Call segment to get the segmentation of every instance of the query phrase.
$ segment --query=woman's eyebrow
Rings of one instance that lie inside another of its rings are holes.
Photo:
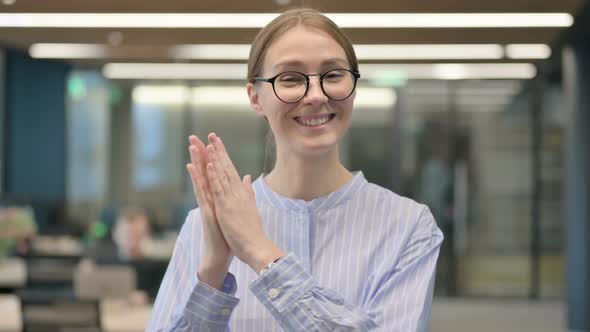
[[[303,62],[302,62],[298,60],[288,60],[286,61],[280,62],[274,65],[272,68],[275,69],[283,67],[294,66],[303,66]]]
[[[302,67],[306,64],[305,63],[299,60],[285,60],[287,61],[280,62],[276,64],[271,68],[273,69],[277,69],[283,67]],[[347,67],[349,66],[348,61],[344,59],[340,58],[333,58],[329,59],[326,59],[321,62],[321,66],[324,67],[334,65],[339,65]]]
[[[348,66],[348,61],[340,58],[336,58],[332,59],[325,60],[322,62],[322,66],[333,65],[338,64],[336,65],[341,65]]]

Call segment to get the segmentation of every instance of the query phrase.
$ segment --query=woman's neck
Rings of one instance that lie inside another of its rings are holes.
[[[337,148],[327,154],[322,156],[306,157],[293,153],[282,153],[277,150],[277,161],[275,167],[264,179],[268,186],[274,191],[285,197],[297,199],[302,199],[308,201],[328,194],[337,190],[351,180],[353,176],[340,162]]]

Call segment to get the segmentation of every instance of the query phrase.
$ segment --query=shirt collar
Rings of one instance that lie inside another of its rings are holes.
[[[289,198],[281,195],[275,192],[268,186],[264,180],[264,173],[253,182],[253,187],[258,199],[263,201],[279,209],[301,212],[311,210],[316,211],[329,209],[348,200],[363,186],[368,183],[361,171],[353,172],[353,178],[344,185],[332,193],[307,201],[300,199]]]

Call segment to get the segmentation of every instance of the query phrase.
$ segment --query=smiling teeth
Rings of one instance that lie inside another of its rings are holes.
[[[326,123],[330,120],[330,116],[326,117],[318,118],[315,119],[309,120],[302,120],[300,118],[298,122],[306,126],[318,126],[322,125]]]

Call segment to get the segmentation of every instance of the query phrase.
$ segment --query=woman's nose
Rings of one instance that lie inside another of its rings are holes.
[[[324,93],[321,87],[320,78],[317,76],[311,76],[308,89],[304,99],[306,102],[315,104],[316,103],[323,103],[327,102],[328,98]]]

